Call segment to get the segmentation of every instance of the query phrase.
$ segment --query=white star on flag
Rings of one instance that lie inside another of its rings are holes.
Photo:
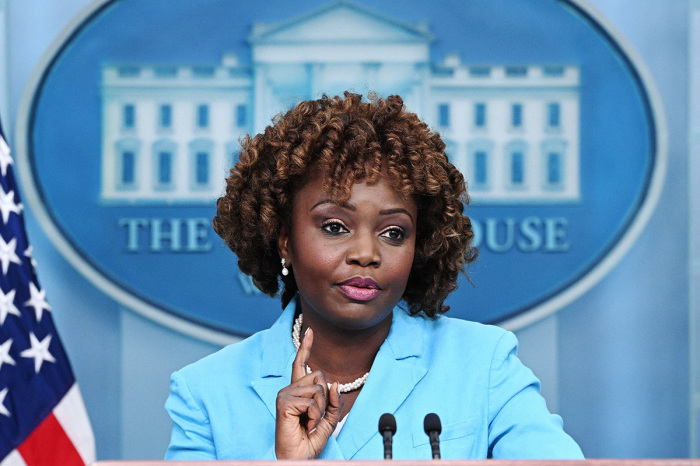
[[[11,365],[15,365],[15,361],[9,354],[9,350],[11,346],[13,341],[12,339],[9,339],[3,343],[0,347],[0,371],[4,363],[6,363]]]
[[[7,244],[1,236],[0,238],[0,261],[2,265],[3,274],[6,275],[9,268],[9,263],[14,263],[20,265],[21,261],[16,253],[16,238],[12,238]]]
[[[33,307],[35,311],[37,322],[40,322],[43,315],[43,310],[51,311],[51,308],[45,298],[45,290],[39,290],[32,281],[29,283],[30,291],[30,299],[23,304],[28,307]]]
[[[39,372],[44,361],[55,362],[55,358],[50,353],[48,349],[52,336],[48,335],[41,341],[39,341],[32,331],[30,334],[30,342],[31,348],[25,350],[20,353],[21,356],[27,358],[34,358],[35,372]]]
[[[3,137],[0,137],[0,168],[2,176],[6,176],[7,172],[7,167],[12,164],[13,164],[13,160],[11,156],[10,149]]]
[[[35,273],[31,247],[27,239],[20,190],[14,177],[14,165],[0,125],[0,263],[2,267],[0,277],[0,466],[19,465],[36,466],[41,465],[84,466],[96,460],[94,437],[79,389],[52,319],[51,309]],[[36,313],[36,320],[31,318],[30,312]]]
[[[15,197],[14,190],[10,190],[9,192],[4,192],[4,188],[0,193],[0,210],[2,214],[2,218],[4,223],[8,222],[10,214],[13,212],[17,214],[21,213],[21,205],[15,203],[14,198]]]
[[[10,314],[18,316],[22,316],[21,315],[17,307],[15,306],[14,301],[16,290],[12,289],[6,295],[0,289],[0,325],[3,325],[7,316]]]
[[[4,405],[4,401],[6,396],[8,392],[8,388],[4,388],[0,393],[0,414],[6,416],[6,417],[10,417],[10,413],[6,407]]]
[[[37,266],[37,262],[33,256],[33,246],[29,245],[26,249],[24,253],[24,256],[30,260],[32,267],[36,267]]]

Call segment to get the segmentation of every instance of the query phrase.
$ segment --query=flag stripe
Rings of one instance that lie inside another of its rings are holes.
[[[13,450],[0,462],[0,466],[27,466],[25,462],[17,450]]]
[[[54,410],[54,414],[58,421],[86,464],[95,459],[95,446],[94,437],[80,391],[77,383],[75,383],[64,397],[58,404]]]
[[[54,466],[59,464],[65,466],[83,466],[85,463],[68,437],[53,413],[48,416],[42,422],[27,438],[19,447],[18,450],[22,456],[27,466]]]
[[[82,398],[63,347],[60,341],[50,314],[51,308],[37,279],[24,225],[23,208],[14,175],[13,161],[0,126],[0,284],[0,349],[4,363],[0,375],[0,466],[84,465],[95,460],[94,437]]]

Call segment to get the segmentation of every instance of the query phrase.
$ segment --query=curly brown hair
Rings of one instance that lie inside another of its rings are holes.
[[[413,196],[418,208],[417,229],[414,260],[403,298],[412,315],[423,311],[429,318],[450,309],[443,301],[456,288],[459,273],[465,271],[465,266],[476,259],[477,251],[472,245],[473,234],[469,217],[463,214],[464,205],[469,203],[464,176],[449,162],[445,152],[445,142],[415,115],[405,110],[401,96],[396,95],[383,99],[371,93],[368,101],[363,101],[362,96],[346,92],[343,97],[323,97],[318,100],[302,101],[253,138],[246,135],[238,161],[228,177],[225,195],[218,199],[213,228],[239,258],[238,269],[252,277],[254,285],[272,297],[279,291],[280,276],[283,284],[282,307],[286,306],[298,290],[293,275],[281,276],[280,258],[277,247],[278,232],[283,225],[290,225],[294,195],[314,169],[330,175],[324,180],[324,189],[339,202],[348,200],[353,183],[362,180],[375,183],[384,173],[393,187],[404,196]]]

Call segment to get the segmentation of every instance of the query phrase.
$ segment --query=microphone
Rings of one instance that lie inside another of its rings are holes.
[[[383,438],[384,450],[384,460],[392,459],[392,438],[396,431],[397,430],[395,417],[389,413],[385,413],[379,418],[378,429]]]
[[[441,432],[441,423],[439,418],[437,414],[433,413],[430,413],[425,416],[424,421],[424,429],[425,433],[429,436],[433,459],[440,459],[439,439],[439,435]]]

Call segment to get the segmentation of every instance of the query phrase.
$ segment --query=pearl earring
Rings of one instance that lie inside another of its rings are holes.
[[[286,266],[286,260],[287,259],[283,258],[281,260],[282,267],[282,271],[281,272],[283,276],[287,276],[289,273],[289,271]]]

